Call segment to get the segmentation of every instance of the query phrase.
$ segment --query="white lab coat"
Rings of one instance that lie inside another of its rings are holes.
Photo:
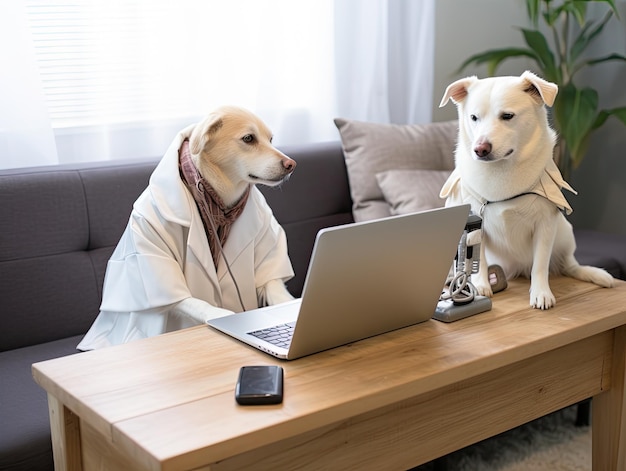
[[[135,202],[128,225],[108,263],[104,283],[101,310],[93,325],[77,347],[81,350],[90,350],[153,336],[198,324],[187,316],[174,315],[169,310],[176,304],[190,296],[224,309],[215,309],[213,317],[225,315],[225,309],[236,312],[242,311],[234,284],[222,257],[215,269],[201,218],[195,202],[181,180],[178,165],[178,152],[183,140],[191,135],[192,126],[179,133],[152,174],[148,187]],[[257,289],[269,281],[279,279],[285,281],[294,275],[287,251],[286,236],[259,190],[253,187],[243,212],[233,224],[223,251],[239,287],[246,310],[258,307]]]

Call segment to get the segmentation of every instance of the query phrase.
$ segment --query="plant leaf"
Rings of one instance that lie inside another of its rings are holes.
[[[560,72],[556,66],[554,54],[552,52],[544,35],[539,30],[531,30],[522,28],[521,30],[526,42],[532,51],[534,51],[538,59],[537,61],[541,68],[545,79],[554,82],[560,82]]]
[[[538,26],[538,22],[540,10],[540,0],[526,0],[526,7],[528,16],[534,26],[536,27]]]
[[[587,22],[582,29],[572,45],[569,53],[570,59],[573,63],[587,47],[602,31],[604,27],[613,15],[613,11],[608,11],[602,20],[596,25],[592,22]]]
[[[543,6],[542,16],[547,26],[552,29],[555,28],[555,23],[558,21],[559,17],[563,12],[566,6],[562,4],[557,6],[550,0],[542,0]],[[576,0],[564,0],[564,2],[571,2]]]
[[[616,6],[615,0],[565,0],[565,1],[573,3],[577,3],[581,4],[593,2],[603,3],[607,3],[615,15],[619,18],[619,13]],[[543,0],[549,3],[553,0],[545,0]]]
[[[481,65],[485,63],[489,65],[490,75],[494,75],[493,74],[501,62],[508,58],[525,56],[535,60],[539,65],[540,63],[539,59],[532,50],[520,48],[506,48],[504,49],[496,49],[487,51],[473,55],[463,62],[457,71],[458,74],[471,64]]]
[[[565,142],[569,150],[574,168],[578,166],[582,160],[588,147],[589,137],[599,118],[597,111],[598,103],[598,94],[596,90],[588,87],[579,90],[574,84],[570,83],[561,88],[554,105],[555,124],[561,137]]]
[[[590,59],[584,63],[588,65],[593,65],[604,62],[616,60],[622,61],[626,61],[626,56],[625,56],[621,54],[614,53],[598,58],[594,59]]]
[[[584,25],[587,6],[584,1],[577,1],[575,0],[570,2],[566,2],[563,6],[563,10],[568,12],[572,14],[577,21],[580,26]]]
[[[625,126],[626,124],[626,107],[621,107],[612,109],[604,111],[606,112],[620,120]]]
[[[581,0],[583,1],[590,1],[603,2],[609,4],[610,7],[614,14],[618,17],[619,17],[618,12],[615,1],[614,0]]]
[[[575,75],[577,72],[585,67],[594,65],[609,61],[613,61],[615,60],[622,61],[626,61],[626,56],[617,53],[613,53],[599,58],[591,59],[577,63],[575,67],[572,69],[571,76]]]
[[[597,129],[602,126],[609,117],[614,116],[618,119],[626,126],[626,107],[620,107],[616,108],[607,110],[601,110],[596,119],[593,126],[593,130]]]

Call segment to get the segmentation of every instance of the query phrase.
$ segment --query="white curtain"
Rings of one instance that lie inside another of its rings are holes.
[[[433,88],[435,0],[353,0],[345,1],[337,0],[335,4],[336,13],[335,34],[335,58],[338,111],[346,117],[368,121],[403,124],[426,123],[432,119],[432,94]]]
[[[54,136],[46,106],[40,75],[37,68],[25,11],[20,2],[3,2],[0,6],[0,92],[0,168],[6,168],[53,164],[58,162]]]
[[[259,115],[273,130],[277,146],[339,139],[333,120],[337,116],[367,121],[403,123],[429,122],[431,118],[434,39],[434,0],[177,0],[75,0],[71,2],[53,2],[46,0],[14,0],[0,3],[0,58],[3,62],[0,91],[0,169],[80,161],[154,157],[161,156],[179,129],[202,118],[210,109],[223,104],[242,105]]]

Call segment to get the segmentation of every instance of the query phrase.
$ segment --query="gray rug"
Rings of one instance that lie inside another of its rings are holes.
[[[544,417],[502,434],[453,453],[447,457],[447,471],[590,471],[592,467],[591,456],[591,428],[587,426],[579,427],[575,426],[576,414],[576,407],[572,406]],[[414,471],[433,471],[435,468],[433,462],[414,468]]]

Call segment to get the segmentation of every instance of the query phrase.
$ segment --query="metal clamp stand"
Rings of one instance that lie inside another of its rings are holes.
[[[478,272],[481,237],[482,218],[470,212],[466,226],[459,243],[456,256],[452,266],[452,275],[449,279],[437,305],[433,318],[445,322],[450,322],[465,318],[491,309],[492,305],[490,298],[478,295],[470,280],[471,274]]]

